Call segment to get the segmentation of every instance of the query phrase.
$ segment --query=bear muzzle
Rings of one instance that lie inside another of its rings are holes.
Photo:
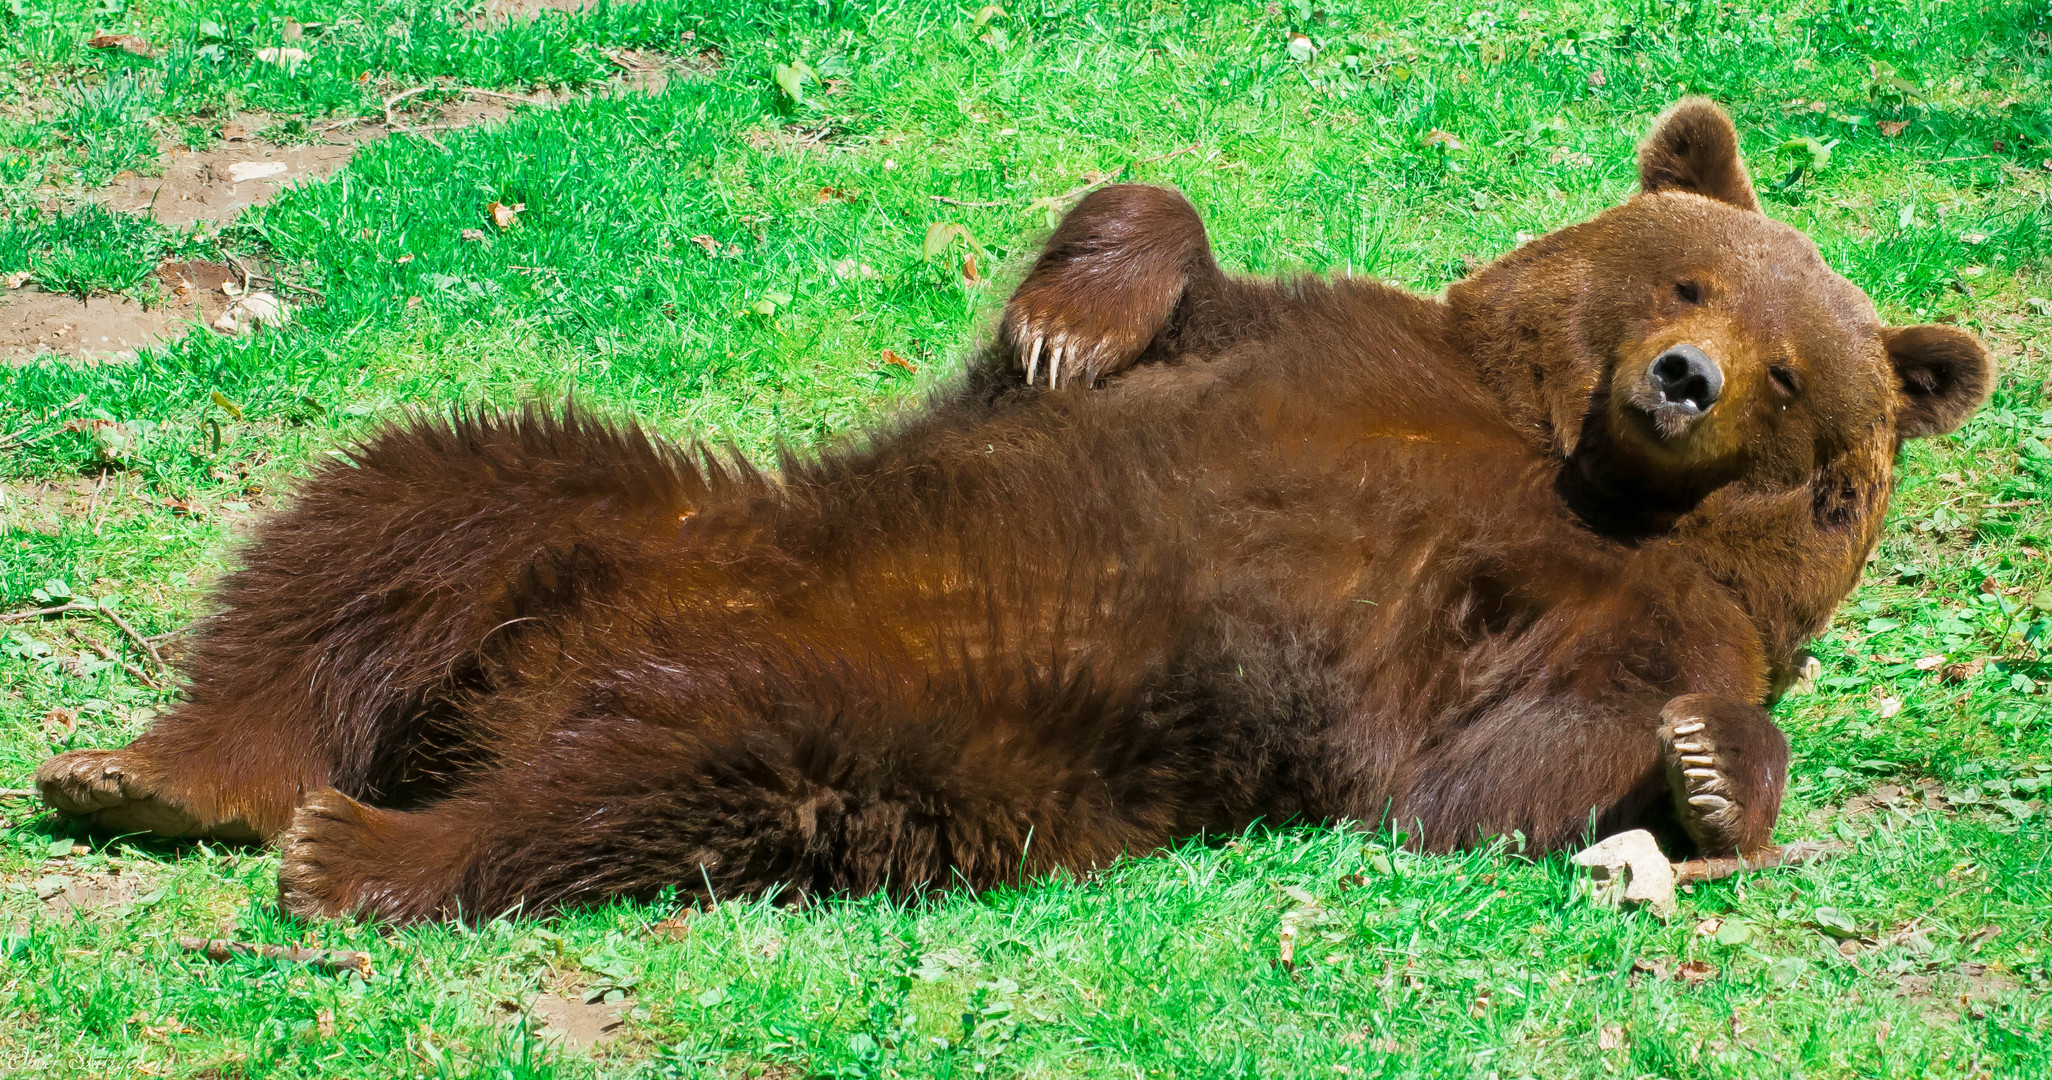
[[[1691,344],[1677,344],[1665,350],[1651,362],[1646,373],[1646,391],[1642,404],[1653,420],[1656,429],[1663,438],[1673,439],[1682,436],[1715,405],[1723,391],[1725,382],[1723,371],[1701,348]]]

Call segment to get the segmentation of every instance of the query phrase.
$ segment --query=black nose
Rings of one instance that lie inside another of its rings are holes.
[[[1681,344],[1670,348],[1654,360],[1649,370],[1649,376],[1661,395],[1663,403],[1685,407],[1697,413],[1706,411],[1719,399],[1724,381],[1721,368],[1700,349],[1690,344]]]

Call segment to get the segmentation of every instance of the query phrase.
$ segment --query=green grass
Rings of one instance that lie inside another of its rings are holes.
[[[1503,851],[1421,858],[1345,830],[1279,829],[1129,862],[1097,877],[898,908],[872,898],[792,912],[737,902],[694,917],[680,940],[649,931],[669,907],[619,907],[465,930],[302,926],[276,916],[268,852],[91,841],[13,801],[0,873],[0,1072],[31,1076],[1101,1076],[2052,1076],[2051,801],[2052,404],[2045,387],[2052,210],[2052,13],[2042,1],[1482,4],[1021,3],[977,26],[977,5],[723,0],[618,5],[483,31],[460,5],[361,1],[282,4],[20,0],[0,9],[0,92],[29,105],[0,115],[0,263],[56,290],[135,290],[158,258],[230,253],[266,259],[307,303],[292,331],[242,340],[200,335],[117,368],[46,361],[0,373],[0,610],[26,610],[51,583],[117,604],[145,635],[173,631],[196,615],[237,531],[313,459],[398,407],[569,394],[763,453],[779,442],[812,446],[916,395],[984,334],[1008,281],[1076,188],[1104,174],[1179,185],[1206,211],[1221,258],[1240,270],[1372,273],[1431,290],[1516,242],[1612,205],[1631,188],[1630,150],[1652,115],[1681,93],[1708,93],[1732,108],[1769,212],[1802,228],[1896,320],[1953,319],[1984,334],[2005,365],[1994,403],[1956,436],[1911,447],[1881,557],[1822,642],[1823,685],[1777,710],[1798,755],[1781,837],[1848,839],[1853,853],[1826,866],[1695,887],[1672,922],[1579,904],[1566,862]],[[435,79],[500,89],[599,87],[614,45],[721,58],[657,97],[595,95],[494,128],[382,141],[330,182],[301,188],[215,232],[181,234],[97,212],[89,194],[166,139],[205,143],[231,109],[305,120],[379,115],[383,96]],[[0,658],[0,786],[19,786],[53,749],[121,743],[171,698],[88,648],[143,660],[103,619],[8,625]],[[497,1018],[535,988],[629,984],[632,1019],[598,1054],[548,1048]],[[377,959],[368,982],[253,959],[213,967],[174,944],[231,922],[238,939],[363,947]],[[118,869],[144,883],[131,903],[66,921],[35,896],[39,880]],[[962,245],[922,258],[930,225],[961,224],[986,248],[980,283],[964,280]],[[288,16],[310,27],[296,74],[253,59]],[[94,30],[137,33],[164,50],[150,59],[82,47]],[[812,74],[794,102],[772,72],[802,59]],[[1284,920],[1299,929],[1295,971],[1275,966]],[[493,200],[528,206],[510,230],[484,224]],[[1292,29],[1319,46],[1304,64],[1285,52]]]

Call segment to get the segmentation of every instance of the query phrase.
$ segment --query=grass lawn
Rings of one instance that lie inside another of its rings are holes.
[[[1912,445],[1881,554],[1825,639],[1819,689],[1778,707],[1797,754],[1780,838],[1846,841],[1837,862],[1693,887],[1673,920],[1580,904],[1565,859],[1524,860],[1513,847],[1425,858],[1346,830],[1284,827],[1126,862],[1096,877],[899,907],[873,898],[792,911],[737,901],[673,920],[675,905],[625,906],[464,929],[301,925],[274,912],[276,857],[262,850],[113,841],[70,832],[24,798],[0,803],[0,1074],[43,1077],[1024,1076],[2052,1076],[2052,450],[2052,11],[2043,0],[1786,1],[1019,0],[1000,9],[949,0],[659,0],[564,10],[402,0],[13,0],[0,7],[0,279],[26,274],[19,290],[176,304],[153,271],[163,260],[237,260],[275,278],[294,325],[239,338],[202,330],[122,364],[45,358],[0,369],[0,613],[91,599],[125,617],[135,636],[94,613],[0,624],[0,787],[21,787],[53,750],[124,743],[176,694],[136,637],[172,654],[241,533],[312,460],[405,406],[577,397],[760,453],[815,445],[916,397],[980,340],[1026,256],[1079,189],[1108,177],[1180,185],[1207,214],[1222,262],[1239,271],[1376,274],[1430,291],[1531,235],[1589,216],[1632,189],[1631,149],[1652,116],[1682,93],[1710,94],[1734,112],[1767,212],[1801,228],[1896,321],[1953,320],[1982,334],[2003,363],[1994,402],[1956,436]],[[385,120],[388,99],[397,127],[421,128],[437,103],[548,93],[501,124],[391,132],[328,180],[297,185],[228,221],[179,227],[103,208],[109,188],[161,169],[160,148],[205,152],[315,144]],[[181,934],[367,951],[369,979],[251,957],[216,965],[179,948]],[[621,57],[670,65],[659,94],[622,88]],[[136,35],[143,53],[85,44],[96,33]],[[1295,930],[1295,966],[1276,964],[1283,927]],[[488,204],[525,207],[501,228]]]

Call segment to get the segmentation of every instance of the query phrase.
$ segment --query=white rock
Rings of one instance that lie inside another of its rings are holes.
[[[290,321],[290,311],[274,293],[267,291],[254,291],[241,298],[235,306],[245,319],[252,319],[257,323],[270,328],[282,327]]]
[[[1607,907],[1630,901],[1645,904],[1663,918],[1676,910],[1675,894],[1676,884],[1672,865],[1649,831],[1633,830],[1612,836],[1575,855],[1572,862],[1590,869],[1591,898]]]
[[[228,167],[228,173],[231,183],[240,183],[248,180],[280,175],[288,170],[288,165],[283,162],[248,161],[231,163]]]

